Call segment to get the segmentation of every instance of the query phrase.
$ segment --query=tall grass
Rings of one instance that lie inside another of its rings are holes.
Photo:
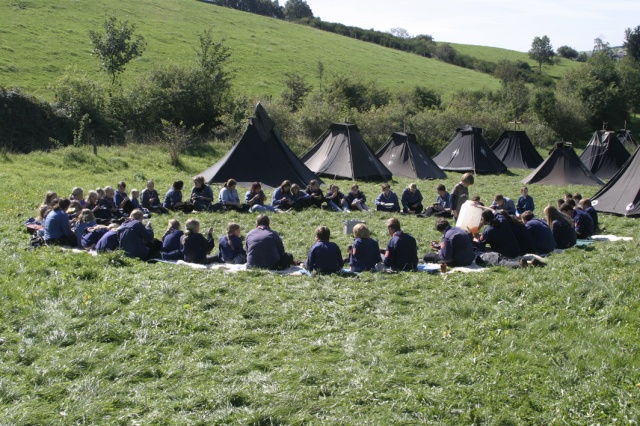
[[[5,191],[0,203],[0,417],[3,424],[446,424],[609,424],[638,422],[638,352],[639,226],[636,220],[606,216],[601,219],[611,233],[636,237],[633,242],[601,243],[551,256],[547,268],[516,270],[494,268],[482,273],[435,275],[412,273],[386,275],[365,273],[356,278],[326,277],[284,277],[255,271],[233,274],[138,262],[117,253],[95,257],[49,248],[26,250],[28,237],[20,223],[33,213],[47,189],[67,195],[75,185],[89,189],[125,180],[130,189],[153,177],[161,194],[176,178],[187,180],[221,157],[226,150],[212,146],[213,155],[184,154],[181,167],[170,166],[168,155],[155,147],[134,145],[101,149],[97,158],[86,148],[67,148],[49,153],[7,155],[0,172]],[[272,216],[272,224],[296,258],[303,259],[313,242],[313,229],[320,224],[329,226],[334,240],[344,249],[351,239],[340,232],[344,217],[364,219],[382,245],[386,244],[385,214],[341,214],[314,210]],[[524,171],[500,176],[479,176],[470,191],[488,202],[497,191],[516,198]],[[427,251],[429,240],[438,239],[433,220],[401,216],[402,227],[418,239],[420,252]],[[244,234],[253,226],[254,214],[196,214],[219,235],[228,221],[238,221]],[[540,210],[568,190],[590,196],[596,188],[578,187],[561,188],[531,185],[530,192]],[[434,198],[436,182],[417,182],[426,199]],[[361,187],[372,200],[380,190],[377,184],[362,183]],[[169,217],[152,217],[156,233],[161,233]],[[399,193],[410,181],[400,178],[391,185]],[[444,182],[450,188],[461,176],[451,172]]]

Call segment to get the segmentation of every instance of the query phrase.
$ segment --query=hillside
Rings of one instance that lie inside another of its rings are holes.
[[[236,90],[250,96],[276,95],[281,92],[284,72],[298,72],[306,76],[310,84],[317,85],[316,70],[318,61],[323,61],[326,76],[336,73],[347,73],[376,81],[383,86],[399,90],[421,85],[436,89],[445,94],[461,89],[497,88],[499,83],[490,76],[437,61],[324,32],[307,27],[189,0],[170,1],[131,0],[78,3],[70,0],[36,2],[25,0],[0,3],[0,24],[2,35],[0,43],[0,86],[21,86],[40,96],[51,97],[49,86],[70,67],[106,81],[99,69],[98,61],[91,55],[87,32],[99,28],[107,15],[112,13],[137,24],[138,32],[146,38],[148,45],[144,55],[129,65],[123,77],[125,83],[155,66],[169,62],[188,63],[194,59],[198,33],[210,28],[217,39],[225,39],[232,52],[233,67],[236,71]],[[460,52],[497,60],[506,55],[527,55],[501,49],[455,46]],[[558,72],[554,66],[549,72]]]

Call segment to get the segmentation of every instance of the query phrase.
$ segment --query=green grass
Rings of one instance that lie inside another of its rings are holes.
[[[307,76],[307,82],[317,87],[316,69],[318,61],[323,61],[326,76],[345,73],[367,80],[374,80],[383,86],[397,91],[410,89],[417,85],[429,87],[446,94],[462,89],[497,89],[500,82],[488,75],[425,58],[298,25],[189,0],[168,1],[132,0],[94,2],[21,0],[0,2],[0,85],[8,87],[19,86],[34,94],[47,98],[52,98],[51,86],[68,68],[108,83],[108,77],[100,72],[98,60],[90,54],[88,30],[100,28],[107,14],[116,13],[118,17],[137,24],[138,32],[146,38],[148,45],[142,57],[133,61],[122,76],[125,85],[151,68],[170,62],[185,64],[194,60],[199,34],[209,28],[216,39],[223,39],[232,52],[233,67],[236,71],[235,86],[237,92],[250,96],[278,95],[284,88],[282,81],[285,72],[296,72]],[[510,52],[495,48],[497,59]]]
[[[633,236],[634,242],[597,244],[550,257],[548,267],[534,270],[491,269],[483,273],[438,275],[411,273],[394,275],[364,274],[357,278],[282,277],[260,272],[227,274],[130,260],[118,253],[93,257],[52,248],[26,250],[28,237],[20,223],[32,214],[49,188],[66,195],[76,185],[89,189],[125,180],[131,189],[152,177],[161,193],[177,178],[188,180],[223,155],[228,146],[215,145],[203,155],[184,155],[182,168],[169,167],[167,154],[153,147],[135,145],[100,149],[97,159],[88,148],[67,148],[53,152],[2,156],[0,174],[5,190],[0,202],[0,365],[0,416],[2,424],[451,424],[625,424],[638,422],[639,377],[638,318],[640,303],[638,220],[602,216],[610,233]],[[351,240],[340,232],[345,214],[308,211],[272,216],[272,227],[281,233],[287,249],[300,259],[305,258],[316,225],[329,225],[338,244],[344,248]],[[488,201],[496,191],[515,198],[525,171],[501,176],[479,176],[470,191]],[[402,217],[403,228],[417,237],[421,253],[436,236],[433,219]],[[246,235],[256,216],[231,214],[195,214],[218,235],[229,220],[239,221]],[[591,196],[595,188],[530,186],[539,210],[569,190]],[[348,217],[364,219],[383,246],[387,240],[383,226],[388,214],[352,214]],[[418,182],[427,199],[434,197],[436,182]],[[156,233],[162,233],[169,216],[152,218]],[[379,191],[378,185],[366,183],[360,185],[372,200]],[[444,182],[450,188],[460,176],[452,172]],[[409,182],[403,179],[391,184],[398,193]]]
[[[461,53],[470,56],[479,58],[483,60],[496,63],[502,60],[517,61],[519,60],[527,63],[535,70],[539,69],[536,61],[529,59],[528,53],[493,47],[451,43],[451,46]],[[559,63],[552,66],[544,65],[542,69],[544,73],[558,79],[568,71],[575,68],[582,66],[582,63],[563,58],[559,58]]]

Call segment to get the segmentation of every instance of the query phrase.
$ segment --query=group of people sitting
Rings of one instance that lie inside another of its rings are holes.
[[[195,179],[189,201],[182,201],[183,182],[176,180],[161,202],[152,180],[142,192],[132,188],[128,197],[125,182],[119,182],[115,190],[109,186],[88,192],[86,199],[82,188],[74,188],[69,198],[59,198],[55,192],[48,192],[34,222],[41,225],[41,232],[46,244],[59,244],[100,251],[123,249],[128,256],[146,260],[155,255],[165,260],[182,260],[195,263],[246,263],[250,267],[281,269],[297,262],[287,253],[277,233],[270,229],[267,213],[301,209],[312,206],[323,207],[336,211],[367,210],[366,197],[355,183],[345,196],[335,184],[325,194],[313,179],[304,191],[288,180],[276,188],[269,203],[259,183],[254,183],[246,193],[244,203],[240,202],[236,182],[232,179],[226,182],[215,204],[212,190],[201,175]],[[441,243],[432,242],[433,253],[427,253],[421,258],[426,262],[437,262],[453,266],[467,266],[473,262],[514,267],[528,266],[513,259],[525,254],[545,255],[557,248],[565,249],[576,244],[576,240],[591,237],[598,227],[598,216],[589,199],[569,194],[558,201],[558,207],[546,206],[544,220],[533,216],[534,202],[526,187],[522,187],[517,203],[497,193],[492,204],[482,214],[484,232],[474,235],[465,230],[451,226],[447,218],[458,218],[463,203],[469,198],[468,187],[474,183],[474,175],[466,173],[450,194],[442,183],[436,186],[437,199],[428,209],[423,208],[421,194],[414,182],[404,190],[400,201],[387,183],[382,185],[382,191],[375,201],[376,209],[381,211],[439,217],[435,229],[443,234]],[[306,267],[323,273],[340,271],[346,263],[354,273],[383,267],[395,270],[414,270],[418,263],[416,239],[402,231],[397,218],[390,218],[386,224],[391,240],[382,253],[365,224],[358,224],[354,229],[354,243],[348,249],[348,257],[343,258],[337,245],[329,241],[331,231],[325,227],[316,228],[316,242],[309,252]],[[150,222],[144,226],[143,221],[153,213],[166,213],[170,210],[197,211],[227,210],[261,213],[255,228],[248,233],[245,246],[240,236],[240,225],[229,222],[226,234],[219,238],[217,255],[210,254],[215,246],[211,228],[206,235],[200,234],[200,222],[194,218],[186,221],[184,233],[178,220],[170,220],[167,230],[160,240],[155,238]]]

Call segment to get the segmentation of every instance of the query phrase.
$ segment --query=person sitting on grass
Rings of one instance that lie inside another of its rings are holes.
[[[246,236],[247,268],[259,268],[275,270],[283,270],[288,268],[294,263],[293,256],[286,252],[282,241],[279,235],[269,227],[270,221],[268,215],[260,214],[256,220],[256,227],[249,232]]]
[[[184,234],[181,228],[180,222],[176,219],[170,219],[168,223],[167,229],[162,237],[161,259],[170,261],[177,260],[183,260],[184,258],[181,241]]]
[[[210,211],[214,208],[212,203],[214,196],[213,191],[209,185],[205,182],[205,178],[202,176],[197,176],[193,179],[194,185],[191,191],[191,201],[194,207],[194,211]]]
[[[395,271],[413,271],[417,269],[418,260],[417,253],[417,247],[416,240],[410,234],[402,232],[399,220],[395,218],[389,218],[386,222],[387,231],[392,238],[389,242],[386,249],[383,262],[385,266]]]
[[[305,192],[309,195],[309,204],[316,207],[320,208],[326,203],[329,208],[334,211],[339,211],[341,210],[336,203],[330,200],[327,200],[320,187],[317,180],[312,179],[307,187]]]
[[[498,211],[503,211],[507,215],[516,215],[516,208],[513,202],[509,197],[505,197],[501,194],[496,194],[493,203],[491,204],[491,208]]]
[[[441,243],[431,242],[432,249],[435,252],[425,254],[423,258],[425,263],[443,263],[451,267],[460,266],[467,266],[472,264],[476,256],[471,239],[467,233],[462,228],[456,227],[451,227],[449,221],[444,218],[439,218],[435,226],[436,230],[442,234]]]
[[[357,184],[353,184],[349,192],[345,196],[343,200],[343,206],[344,210],[348,211],[356,209],[362,211],[370,211],[366,203],[366,197],[364,193],[359,190],[359,186]]]
[[[577,238],[571,219],[562,213],[556,208],[550,205],[544,209],[546,221],[552,232],[557,249],[566,249],[575,245]]]
[[[599,229],[599,225],[598,214],[596,210],[593,206],[590,198],[582,198],[579,203],[580,207],[587,213],[589,214],[592,219],[594,232],[597,232]]]
[[[384,183],[381,187],[382,191],[375,200],[376,210],[386,212],[396,213],[400,211],[399,203],[397,195],[390,189],[390,185],[388,183]]]
[[[167,214],[168,210],[162,206],[157,192],[155,189],[155,185],[153,180],[148,180],[146,187],[141,194],[141,203],[142,207],[154,213]]]
[[[518,216],[522,215],[525,211],[529,211],[533,212],[535,207],[534,206],[534,201],[532,197],[528,193],[528,187],[522,185],[520,192],[520,196],[517,201],[516,209],[516,213]]]
[[[474,184],[475,180],[473,174],[469,173],[465,173],[462,177],[460,182],[454,186],[453,190],[451,194],[451,208],[453,217],[457,219],[463,204],[469,199],[469,194],[468,187],[473,184]]]
[[[306,208],[310,206],[310,196],[306,192],[302,191],[298,184],[292,184],[291,189],[291,195],[294,202],[294,206],[293,206],[296,211],[301,211]]]
[[[219,261],[218,256],[207,256],[213,250],[215,243],[212,235],[213,231],[211,227],[208,229],[206,239],[200,232],[200,222],[194,218],[186,220],[185,226],[186,230],[182,238],[182,242],[184,261],[186,262],[200,264],[211,264]]]
[[[101,235],[94,247],[97,252],[101,253],[109,251],[113,251],[117,249],[119,245],[117,232],[120,225],[116,223],[112,223],[106,227],[99,225],[94,228],[101,228],[98,230],[92,232],[97,232],[97,235]]]
[[[246,192],[245,197],[245,204],[249,206],[249,212],[263,212],[267,211],[274,212],[278,212],[279,210],[270,205],[264,205],[267,198],[263,191],[260,182],[254,182],[251,186],[249,191]]]
[[[114,202],[118,209],[121,213],[121,216],[125,216],[130,214],[135,208],[133,204],[128,196],[126,192],[126,184],[123,180],[117,183],[117,189],[114,194]]]
[[[344,263],[339,246],[335,243],[330,241],[330,229],[324,226],[320,226],[315,229],[316,242],[311,248],[308,254],[306,265],[307,270],[311,272],[317,271],[320,274],[327,274],[336,273],[341,271]]]
[[[418,214],[422,213],[423,209],[422,201],[423,197],[420,191],[415,183],[410,183],[403,191],[401,195],[401,201],[404,213],[409,214]]]
[[[246,252],[244,248],[240,237],[241,229],[240,225],[236,223],[227,223],[227,233],[219,239],[219,251],[218,256],[220,262],[235,264],[242,264],[246,263]]]
[[[353,234],[355,238],[351,251],[351,256],[349,262],[351,271],[354,272],[371,271],[375,271],[377,263],[381,262],[380,248],[377,240],[371,238],[370,231],[364,223],[359,223],[354,226],[353,230]]]
[[[431,206],[427,208],[424,214],[425,217],[435,216],[440,217],[444,217],[448,218],[452,217],[452,212],[451,195],[446,189],[445,185],[439,184],[436,188],[437,195],[436,200]]]
[[[561,212],[568,216],[573,220],[575,232],[578,239],[586,239],[590,237],[594,234],[594,230],[593,221],[590,215],[581,209],[580,208],[572,207],[569,203],[565,203],[560,209]]]
[[[94,210],[94,214],[102,219],[108,220],[117,219],[122,217],[118,208],[114,201],[115,191],[111,186],[106,186],[104,189],[104,196],[100,197],[98,202],[99,206],[99,210]]]
[[[84,199],[84,191],[82,188],[78,187],[74,187],[72,190],[71,194],[69,197],[70,201],[78,201],[83,208],[87,202]]]
[[[182,190],[184,186],[184,182],[180,180],[176,180],[172,185],[171,189],[169,189],[165,195],[163,203],[163,207],[168,210],[178,211],[182,211],[186,213],[189,213],[193,211],[193,205],[189,202],[183,201]]]
[[[329,191],[325,194],[325,198],[327,201],[328,205],[337,211],[342,211],[341,205],[343,205],[344,195],[339,189],[338,185],[332,184],[329,189]],[[333,203],[333,205],[330,204]],[[335,207],[332,206],[335,205]]]
[[[293,198],[291,191],[291,182],[288,180],[284,180],[279,187],[275,189],[272,195],[272,200],[271,205],[276,208],[280,210],[286,211],[295,207],[295,201]]]
[[[46,244],[51,245],[67,245],[73,247],[77,245],[77,239],[71,228],[69,216],[66,211],[70,205],[70,200],[66,198],[59,199],[55,198],[51,203],[51,211],[46,217],[44,224],[44,239]]]
[[[158,240],[157,244],[154,239],[154,233],[150,222],[145,226],[142,222],[145,214],[139,209],[134,209],[131,213],[128,221],[125,221],[119,228],[117,232],[119,248],[125,251],[125,255],[132,258],[137,258],[141,260],[148,260],[156,249],[159,251],[161,244]]]
[[[82,209],[81,212],[76,221],[74,232],[76,236],[77,242],[77,247],[82,247],[82,237],[86,230],[89,228],[97,225],[96,219],[92,211],[88,209]]]
[[[515,258],[520,256],[520,246],[506,218],[499,212],[494,212],[491,210],[484,210],[482,213],[482,222],[486,227],[481,235],[478,239],[478,245],[481,250],[485,249],[487,245],[490,245],[491,251],[496,252],[508,258]]]
[[[536,219],[532,211],[525,211],[520,216],[531,236],[534,247],[534,254],[545,255],[555,251],[555,240],[552,232],[547,223],[542,220]]]

